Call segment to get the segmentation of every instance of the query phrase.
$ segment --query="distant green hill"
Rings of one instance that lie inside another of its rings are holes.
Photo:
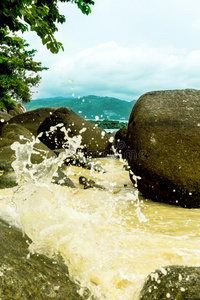
[[[87,119],[94,119],[97,115],[99,119],[122,120],[128,120],[133,106],[137,100],[130,101],[132,102],[127,102],[127,101],[109,97],[102,97],[91,95],[80,98],[67,98],[61,97],[49,98],[45,98],[37,99],[25,104],[24,105],[27,111],[36,109],[42,107],[52,107],[56,108],[63,107],[68,107],[84,118]]]

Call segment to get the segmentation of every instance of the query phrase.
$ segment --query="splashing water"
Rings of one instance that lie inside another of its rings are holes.
[[[130,182],[127,172],[123,170],[123,162],[113,157],[99,159],[100,164],[108,171],[104,174],[82,169],[74,166],[68,167],[66,173],[74,181],[76,188],[71,188],[52,185],[51,180],[53,175],[66,156],[75,153],[76,148],[80,146],[81,138],[72,139],[68,138],[68,148],[65,153],[53,158],[45,158],[41,164],[31,164],[31,155],[34,151],[35,139],[24,144],[14,143],[12,147],[16,153],[16,160],[13,164],[18,180],[19,186],[14,189],[12,200],[20,217],[21,226],[24,231],[33,241],[30,247],[30,252],[36,252],[45,254],[49,256],[59,253],[63,256],[68,266],[71,279],[79,283],[80,287],[80,294],[84,294],[84,289],[88,288],[91,293],[90,299],[123,300],[138,299],[145,277],[155,268],[171,264],[189,264],[196,265],[200,263],[199,247],[200,243],[200,224],[196,221],[200,218],[198,210],[189,210],[151,202],[142,198]],[[78,183],[78,177],[81,175],[88,177],[105,187],[105,190],[91,189],[84,190]]]

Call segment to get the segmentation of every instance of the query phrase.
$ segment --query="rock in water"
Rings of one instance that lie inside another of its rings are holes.
[[[200,299],[200,267],[174,266],[170,266],[162,268],[156,270],[149,275],[144,285],[140,295],[140,300],[165,300],[169,299],[184,300],[188,299],[189,300],[196,300]]]
[[[63,167],[58,167],[58,169],[56,173],[56,174],[53,175],[52,182],[53,183],[63,186],[67,186],[73,188],[75,187],[73,183],[70,178],[68,178],[66,174],[62,171]]]
[[[80,156],[79,154],[74,154],[66,159],[65,162],[66,165],[75,165],[86,169],[93,170],[97,172],[104,173],[106,173],[106,170],[102,168],[99,164],[95,163],[89,158],[89,159],[84,156]],[[62,150],[64,149],[59,149]],[[55,152],[56,154],[56,151]]]
[[[132,171],[137,177],[137,184],[139,191],[141,191],[145,197],[157,201],[177,205],[188,208],[195,208],[200,207],[200,157],[199,153],[200,149],[200,90],[174,90],[172,91],[164,91],[150,92],[142,95],[134,106],[131,114],[128,127],[127,140],[129,148],[127,158]]]
[[[23,126],[27,129],[36,137],[37,135],[37,130],[41,123],[57,109],[54,108],[40,108],[20,114],[19,114],[13,117],[13,118],[9,120],[9,124],[14,123],[19,124]]]
[[[17,185],[16,176],[12,166],[13,160],[14,162],[16,158],[15,153],[11,148],[11,144],[17,141],[21,144],[26,143],[27,140],[31,140],[33,136],[31,132],[21,125],[17,124],[6,124],[1,127],[0,132],[0,170],[3,171],[2,176],[0,173],[0,189],[13,187]],[[33,164],[37,164],[41,163],[44,159],[44,157],[48,158],[52,157],[56,157],[56,154],[52,151],[45,145],[39,141],[34,146],[34,153],[31,154],[31,161]],[[57,174],[53,178],[53,182],[58,184],[67,186],[74,187],[72,181],[58,168]],[[19,138],[23,136],[23,139]]]
[[[101,185],[94,183],[96,182],[83,176],[80,176],[79,179],[79,183],[83,185],[84,185],[84,189],[93,188],[97,188],[101,190],[105,190],[105,187]]]
[[[69,280],[67,267],[64,263],[62,259],[58,257],[54,259],[51,259],[43,255],[33,254],[30,255],[28,248],[28,243],[32,243],[30,239],[20,231],[10,226],[0,219],[0,236],[1,240],[0,255],[0,299],[38,299],[36,300],[44,299],[63,299],[72,300],[76,299],[79,300],[83,299],[78,293],[79,287],[74,283]]]
[[[127,127],[125,127],[121,129],[116,132],[115,137],[115,147],[117,151],[117,153],[121,154],[122,156],[122,158],[126,159],[126,154],[128,149],[127,146]]]
[[[39,136],[40,140],[52,150],[63,148],[67,148],[67,142],[68,140],[63,130],[63,128],[67,131],[70,138],[76,136],[81,135],[82,138],[81,143],[82,150],[85,152],[86,156],[98,157],[107,155],[111,146],[110,136],[90,122],[85,120],[70,109],[65,107],[58,109],[50,116],[45,119],[43,123],[39,126],[38,131]],[[54,127],[60,124],[63,124],[64,128],[58,127]]]

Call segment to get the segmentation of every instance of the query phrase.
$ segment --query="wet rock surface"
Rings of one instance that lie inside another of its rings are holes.
[[[68,270],[61,257],[57,257],[51,259],[43,255],[29,253],[28,246],[31,242],[31,240],[19,230],[8,225],[7,223],[0,219],[0,236],[1,240],[0,255],[0,298],[5,300],[12,299],[25,299],[23,300],[31,299],[35,299],[39,300],[44,299],[57,299],[74,300],[83,299],[78,293],[79,288],[77,284],[71,282],[68,276]]]
[[[17,113],[14,117],[5,112],[1,112],[0,137],[0,188],[9,188],[17,185],[16,178],[12,166],[12,162],[16,159],[15,152],[11,149],[11,145],[15,142],[24,143],[31,140],[37,136],[38,127],[44,122],[49,124],[48,120],[52,121],[52,119],[47,117],[52,116],[55,111],[59,113],[53,116],[53,120],[56,122],[62,122],[67,126],[66,130],[72,135],[70,136],[79,135],[81,130],[83,130],[82,135],[83,143],[82,155],[76,154],[66,160],[67,165],[71,164],[83,167],[83,168],[92,169],[99,172],[105,172],[100,165],[92,163],[86,156],[91,154],[93,156],[102,156],[107,155],[108,150],[111,145],[109,141],[110,136],[90,123],[81,118],[72,111],[68,109],[62,108],[57,110],[54,108],[41,108],[25,113],[23,107],[19,107],[13,110]],[[51,135],[45,135],[45,139],[46,145],[42,142],[38,140],[34,147],[35,152],[31,156],[31,162],[37,164],[42,162],[45,157],[54,157],[59,154],[59,150],[64,150],[63,148],[51,150],[48,146],[52,143],[52,136]],[[65,175],[61,169],[59,169],[53,178],[52,182],[57,184],[73,187],[75,186],[70,179]],[[60,133],[58,129],[56,138],[59,144],[65,144],[66,140],[63,134],[60,140]],[[54,147],[56,147],[56,141],[54,141]],[[51,126],[47,129],[51,130]],[[87,130],[86,134],[83,133]]]
[[[55,108],[41,108],[20,114],[19,114],[15,116],[9,120],[9,124],[14,123],[19,124],[23,126],[27,129],[36,137],[37,135],[37,130],[40,125],[44,120],[46,118],[56,110]]]
[[[70,138],[79,135],[82,137],[81,142],[81,148],[85,155],[86,156],[98,157],[108,155],[111,144],[109,140],[110,136],[90,122],[85,120],[74,112],[68,108],[59,108],[49,117],[45,119],[43,123],[39,127],[37,132],[41,141],[51,149],[53,150],[63,148],[68,148],[67,139],[63,130],[63,128],[67,131]],[[54,132],[50,129],[54,126]],[[58,125],[62,123],[64,127]],[[56,129],[55,126],[59,126]]]
[[[3,175],[0,176],[0,188],[8,188],[17,185],[16,178],[14,171],[12,167],[12,162],[16,160],[15,151],[11,149],[11,145],[15,142],[19,142],[21,144],[26,143],[27,140],[32,140],[33,136],[31,132],[21,125],[17,124],[5,124],[0,130],[0,170],[3,171]],[[56,155],[42,143],[38,141],[34,147],[35,152],[31,156],[31,162],[36,164],[37,163],[41,163],[45,157],[55,157]]]
[[[53,175],[52,182],[53,183],[63,186],[67,186],[73,188],[75,187],[71,179],[63,172],[63,168],[61,167],[59,167],[56,173]]]
[[[67,158],[65,161],[66,165],[75,165],[86,169],[93,170],[97,172],[104,173],[106,173],[106,170],[99,165],[100,164],[95,163],[83,156],[77,155],[76,154],[72,156]]]
[[[121,154],[123,159],[127,159],[127,153],[128,149],[127,144],[127,129],[129,128],[125,127],[121,129],[116,132],[115,137],[115,147],[118,153]]]
[[[169,299],[184,300],[196,300],[200,299],[200,267],[176,266],[169,266],[162,268],[156,270],[149,275],[144,285],[140,295],[140,300],[165,300]]]
[[[200,146],[200,91],[196,90],[176,90],[172,91],[160,91],[147,93],[141,96],[133,108],[130,118],[128,128],[127,139],[129,150],[128,160],[132,173],[137,176],[137,186],[144,196],[155,201],[163,202],[188,208],[193,208],[200,207],[200,158],[199,154]],[[131,176],[134,182],[135,178]]]
[[[104,186],[94,183],[96,182],[92,180],[83,176],[80,176],[79,179],[79,183],[83,185],[84,187],[84,189],[93,188],[97,188],[101,190],[104,190],[105,188]]]

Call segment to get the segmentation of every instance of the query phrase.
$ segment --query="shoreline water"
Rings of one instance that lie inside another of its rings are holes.
[[[109,156],[108,158],[94,160],[102,165],[108,172],[103,174],[73,166],[68,167],[65,172],[75,183],[75,189],[53,185],[46,186],[38,184],[28,184],[24,186],[6,190],[1,195],[1,209],[10,221],[14,215],[13,222],[20,216],[20,221],[23,229],[33,241],[30,249],[42,254],[51,255],[60,252],[69,267],[70,278],[74,281],[79,281],[83,291],[86,286],[98,300],[117,300],[138,299],[143,283],[148,274],[156,268],[174,264],[195,265],[200,265],[200,256],[198,250],[200,246],[200,226],[196,221],[199,217],[199,211],[194,209],[190,210],[150,201],[141,197],[130,181],[128,172],[123,169],[124,162]],[[99,190],[94,188],[85,190],[78,180],[80,175],[90,178],[107,189]]]

